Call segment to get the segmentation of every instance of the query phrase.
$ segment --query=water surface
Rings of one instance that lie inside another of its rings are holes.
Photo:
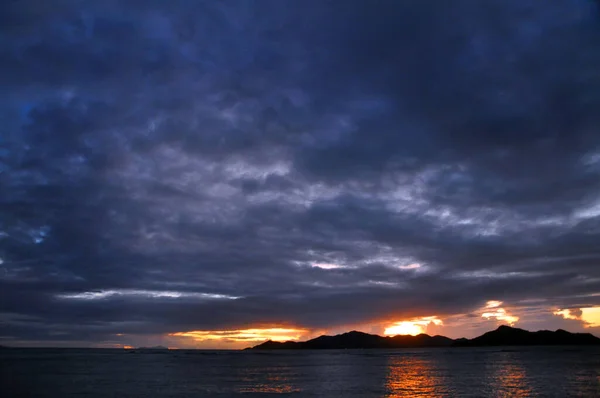
[[[131,353],[124,350],[60,349],[9,349],[0,351],[0,388],[3,397],[140,397],[267,396],[278,395],[300,397],[454,397],[567,397],[571,396],[600,397],[600,348],[552,347],[504,348],[472,348],[389,350],[275,351],[271,352],[174,350]]]

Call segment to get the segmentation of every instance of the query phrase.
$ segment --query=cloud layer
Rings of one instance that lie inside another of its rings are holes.
[[[192,331],[236,331],[262,326],[316,330],[432,316],[442,319],[477,312],[492,300],[502,301],[521,322],[545,317],[519,313],[544,308],[551,321],[564,320],[552,311],[592,307],[600,303],[600,131],[600,9],[591,1],[403,1],[169,1],[54,1],[29,1],[0,4],[0,118],[0,336],[8,341],[109,341],[119,335],[161,335]]]

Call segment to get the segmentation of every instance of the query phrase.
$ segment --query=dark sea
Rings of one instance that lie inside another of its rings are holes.
[[[600,348],[549,347],[519,348],[474,348],[383,350],[281,351],[266,352],[182,350],[129,352],[125,350],[87,349],[0,349],[0,397],[50,397],[54,398],[75,397],[234,397],[238,396],[353,397],[600,397]]]

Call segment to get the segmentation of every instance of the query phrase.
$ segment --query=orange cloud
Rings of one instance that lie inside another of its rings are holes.
[[[554,315],[559,316],[560,316],[565,319],[580,320],[581,314],[582,313],[578,314],[572,313],[572,309],[558,309],[553,312]]]
[[[385,329],[384,332],[385,335],[417,335],[426,332],[427,326],[432,323],[435,325],[443,325],[443,322],[435,316],[428,316],[430,317],[416,318],[407,321],[403,321],[397,322],[390,326]]]
[[[304,329],[282,328],[251,328],[253,329],[229,330],[205,330],[182,332],[172,333],[168,336],[192,338],[195,342],[203,342],[213,340],[219,341],[240,342],[255,342],[268,340],[281,341],[297,340],[308,332]]]
[[[563,317],[565,319],[578,320],[583,322],[585,327],[600,327],[600,307],[582,307],[584,308],[568,309],[558,309],[553,312],[554,315]]]
[[[481,317],[487,319],[494,318],[499,321],[506,321],[510,325],[514,325],[519,319],[519,317],[508,314],[506,310],[500,306],[504,303],[501,301],[491,300],[487,301],[486,305],[483,309],[484,312],[481,315]]]
[[[585,322],[587,327],[596,327],[600,326],[600,307],[590,307],[586,308],[581,308],[581,319]]]

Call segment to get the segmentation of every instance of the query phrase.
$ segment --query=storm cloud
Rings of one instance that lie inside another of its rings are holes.
[[[521,322],[545,317],[536,312],[542,307],[552,322],[552,310],[600,306],[600,12],[597,2],[583,0],[329,1],[44,1],[28,0],[0,4],[0,337],[5,341],[109,341],[117,335],[157,335],[196,330],[232,330],[264,325],[322,330],[431,315],[446,319],[475,312],[493,299],[521,314]]]

